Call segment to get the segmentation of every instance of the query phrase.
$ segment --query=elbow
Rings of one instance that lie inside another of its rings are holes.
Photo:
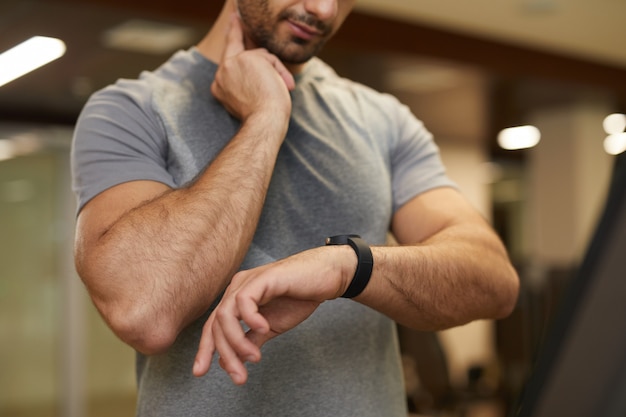
[[[76,270],[86,287],[94,305],[107,325],[118,338],[136,350],[147,355],[153,355],[163,353],[173,344],[177,336],[178,331],[173,318],[168,316],[165,312],[159,311],[140,296],[141,291],[121,284],[112,277],[120,278],[117,272],[108,273],[107,266],[111,264],[104,261],[104,256],[97,258],[97,262],[90,262],[86,259],[76,256]]]
[[[502,284],[499,289],[497,299],[498,301],[495,306],[494,319],[503,319],[509,316],[514,310],[518,302],[520,286],[519,277],[513,267],[511,265],[509,273],[505,275],[506,278],[502,280]]]
[[[175,327],[169,324],[167,320],[155,316],[137,304],[124,308],[105,306],[100,303],[95,303],[98,309],[101,313],[105,321],[118,338],[139,352],[146,355],[155,355],[163,353],[167,351],[175,341],[178,333]]]
[[[153,355],[163,353],[173,344],[177,336],[177,332],[171,318],[162,312],[157,311],[140,297],[135,295],[130,296],[126,294],[137,294],[137,291],[131,291],[127,288],[119,291],[111,291],[111,287],[104,287],[94,284],[94,282],[102,282],[102,280],[87,280],[83,278],[94,305],[107,325],[118,338],[136,350],[147,355]]]

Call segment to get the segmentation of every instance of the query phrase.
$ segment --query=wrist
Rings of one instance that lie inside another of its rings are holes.
[[[367,243],[357,235],[338,235],[326,239],[326,245],[340,245],[351,250],[353,254],[351,258],[357,257],[356,268],[352,262],[352,267],[346,267],[342,268],[342,279],[344,283],[343,290],[341,297],[346,298],[353,298],[359,295],[365,288],[369,282],[373,269],[373,257],[371,249]]]
[[[333,245],[331,249],[336,256],[336,267],[339,272],[339,277],[340,281],[336,296],[339,298],[346,292],[352,281],[355,275],[358,263],[358,259],[354,250],[349,245]]]
[[[251,114],[242,121],[242,128],[258,131],[260,136],[270,138],[277,139],[282,143],[287,132],[289,121],[289,116],[283,117],[279,116],[283,113],[277,112],[272,112],[267,110],[263,110]]]

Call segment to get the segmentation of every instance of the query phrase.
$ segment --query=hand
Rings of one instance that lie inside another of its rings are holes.
[[[323,301],[339,297],[345,290],[354,271],[356,264],[356,257],[351,249],[344,247],[353,254],[348,256],[338,247],[321,247],[300,253],[273,263],[236,274],[222,299],[205,324],[202,334],[193,371],[195,376],[202,376],[208,372],[213,354],[217,351],[220,356],[220,366],[228,373],[235,384],[240,385],[247,381],[247,371],[243,363],[248,362],[256,363],[261,360],[261,347],[269,340],[293,328],[308,318]],[[242,320],[250,329],[245,333],[239,321]]]
[[[226,39],[222,58],[212,85],[211,90],[215,98],[220,101],[233,116],[243,121],[257,112],[265,111],[275,120],[277,116],[283,115],[287,124],[291,110],[291,99],[288,92],[296,87],[293,76],[276,56],[261,48],[257,49],[246,50],[244,44],[244,37],[240,19],[237,15],[233,15]]]

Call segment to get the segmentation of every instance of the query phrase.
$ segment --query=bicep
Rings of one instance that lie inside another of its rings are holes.
[[[396,212],[392,220],[392,232],[397,241],[401,244],[413,244],[423,242],[445,229],[460,224],[472,224],[482,227],[487,225],[484,219],[472,205],[455,189],[451,187],[439,187],[418,195],[400,207]]]

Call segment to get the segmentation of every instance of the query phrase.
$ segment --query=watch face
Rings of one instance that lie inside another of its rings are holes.
[[[337,235],[326,238],[326,245],[344,245],[349,244],[349,239],[352,238],[361,238],[360,235],[352,234],[348,234],[346,235]]]

